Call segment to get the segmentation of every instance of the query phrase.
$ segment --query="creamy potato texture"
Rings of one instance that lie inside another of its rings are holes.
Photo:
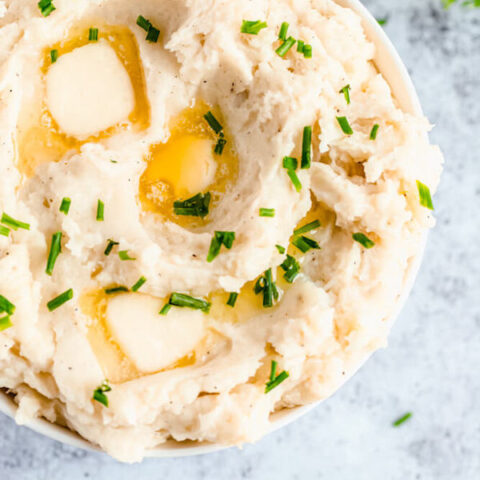
[[[401,111],[374,63],[375,46],[365,37],[359,16],[329,0],[255,1],[185,0],[131,2],[124,0],[53,0],[54,10],[43,16],[35,0],[7,0],[0,3],[0,205],[3,215],[0,239],[0,384],[18,403],[17,422],[24,423],[36,415],[68,427],[124,462],[140,460],[147,450],[172,439],[237,444],[256,440],[268,430],[273,412],[326,398],[351,376],[369,354],[386,343],[392,313],[433,218],[427,196],[437,188],[442,154],[427,142],[428,122]],[[298,42],[286,52],[278,35],[283,21],[289,24],[287,36],[312,46],[311,58]],[[266,22],[267,26],[249,34],[243,20]],[[57,297],[71,289],[72,298]],[[209,111],[217,123],[205,120]]]

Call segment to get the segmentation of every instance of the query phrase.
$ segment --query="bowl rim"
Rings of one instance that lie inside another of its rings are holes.
[[[416,116],[423,116],[421,105],[411,78],[397,51],[381,26],[360,0],[334,0],[338,5],[352,9],[361,17],[366,36],[375,44],[376,52],[374,60],[377,67],[387,81],[396,100],[403,110]],[[43,418],[34,418],[23,425],[46,437],[77,448],[104,453],[99,447],[91,443],[72,430],[50,422]],[[207,443],[166,441],[166,443],[147,451],[144,457],[170,458],[199,455],[218,451],[231,447],[226,445]],[[389,322],[392,326],[405,304],[412,289],[424,255],[428,235],[426,231],[420,242],[416,256],[412,260],[405,278],[404,287],[389,318]],[[295,421],[317,406],[321,401],[311,404],[282,410],[272,414],[269,428],[265,435],[273,432]],[[14,419],[17,408],[15,403],[7,394],[0,392],[0,412]],[[359,368],[367,361],[371,354],[369,354],[357,367],[345,381],[352,377]]]

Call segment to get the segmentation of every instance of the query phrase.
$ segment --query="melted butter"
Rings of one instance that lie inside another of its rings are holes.
[[[93,23],[99,30],[99,39],[104,39],[114,50],[129,75],[134,90],[135,106],[126,123],[121,125],[117,125],[88,138],[80,140],[62,133],[47,108],[43,98],[38,98],[34,102],[24,106],[19,119],[19,126],[17,131],[18,167],[22,174],[29,176],[33,175],[37,166],[46,162],[58,162],[70,151],[78,151],[83,144],[89,142],[99,142],[125,129],[140,131],[148,127],[150,120],[150,108],[147,96],[144,74],[135,37],[127,27],[106,25],[99,22],[89,22],[71,29],[65,39],[44,49],[42,55],[41,74],[45,76],[51,63],[50,51],[56,49],[60,56],[70,52],[89,43],[88,38],[89,29]]]
[[[154,213],[183,226],[201,226],[207,222],[208,216],[204,219],[198,217],[180,216],[174,215],[173,202],[177,200],[185,200],[199,193],[211,192],[210,212],[227,188],[235,182],[237,176],[238,164],[229,135],[225,135],[227,143],[221,156],[213,151],[218,138],[202,116],[210,110],[224,126],[223,120],[219,112],[199,101],[194,107],[186,109],[177,117],[173,119],[170,125],[170,136],[167,142],[153,145],[147,158],[147,166],[140,179],[139,188],[139,200],[144,211]]]

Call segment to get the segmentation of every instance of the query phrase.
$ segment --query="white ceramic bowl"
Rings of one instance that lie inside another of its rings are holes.
[[[367,36],[376,46],[375,62],[379,70],[390,85],[396,99],[403,110],[414,115],[423,115],[419,100],[412,82],[403,63],[394,47],[376,20],[361,3],[359,0],[336,0],[338,4],[348,7],[355,11],[361,16]],[[75,433],[67,429],[51,423],[43,419],[34,419],[27,426],[33,430],[50,438],[75,447],[91,450],[99,450],[98,448]],[[171,441],[148,452],[147,456],[154,457],[175,457],[188,456],[209,453],[225,448],[221,445],[190,442],[177,442]],[[424,252],[426,240],[426,234],[416,256],[410,266],[402,294],[399,298],[390,320],[393,323],[404,305],[413,286]],[[281,411],[272,415],[272,424],[270,432],[274,431],[294,421],[316,406],[319,402],[315,404]],[[16,411],[16,405],[8,395],[0,393],[0,411],[13,418]]]

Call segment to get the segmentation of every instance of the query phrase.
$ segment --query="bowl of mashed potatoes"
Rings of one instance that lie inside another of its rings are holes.
[[[375,350],[386,345],[387,334],[412,285],[422,254],[428,229],[434,225],[432,197],[440,178],[442,155],[428,140],[429,127],[402,62],[378,24],[358,1],[308,0],[251,1],[185,0],[130,2],[123,0],[0,1],[0,123],[1,195],[0,251],[0,410],[43,434],[72,445],[101,449],[123,462],[139,461],[145,456],[186,456],[253,441],[294,419],[338,389]]]

